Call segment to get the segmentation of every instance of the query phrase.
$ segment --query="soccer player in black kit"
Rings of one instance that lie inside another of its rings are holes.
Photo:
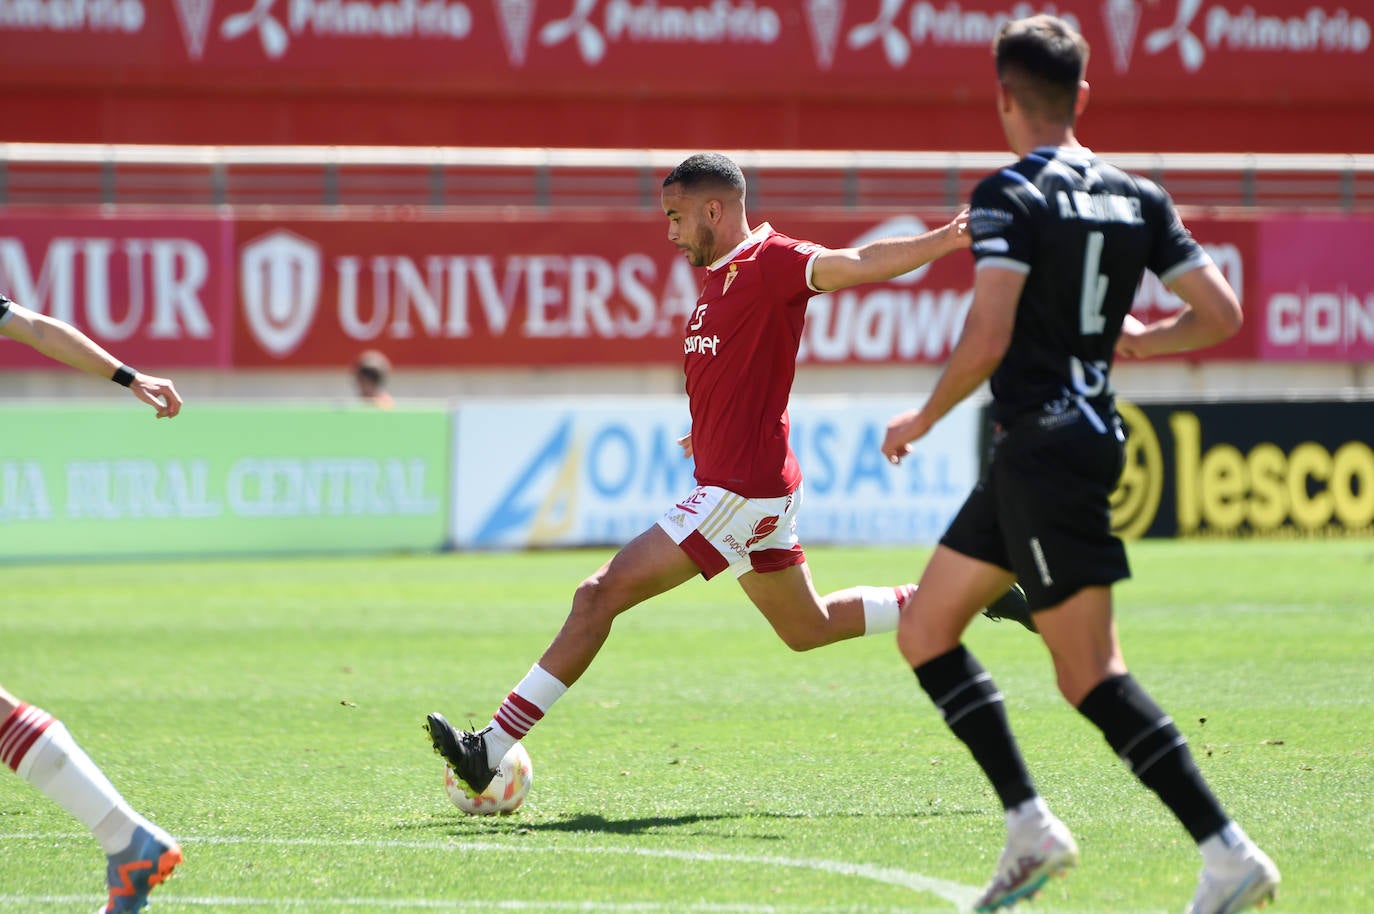
[[[976,911],[994,911],[1030,897],[1079,859],[1076,841],[1037,793],[1008,724],[1000,691],[960,639],[980,609],[1016,580],[1025,588],[1036,625],[1052,656],[1061,694],[1097,727],[1136,777],[1159,796],[1199,845],[1204,868],[1188,914],[1228,914],[1272,900],[1280,879],[1276,866],[1224,811],[1198,771],[1179,729],[1127,671],[1113,623],[1111,585],[1130,575],[1123,543],[1111,533],[1109,498],[1122,468],[1124,437],[1108,376],[1114,355],[1142,357],[1209,346],[1236,333],[1242,320],[1234,291],[1183,226],[1167,194],[1150,181],[1115,170],[1077,142],[1073,123],[1087,102],[1087,42],[1058,17],[1037,16],[1004,24],[995,42],[999,115],[1018,162],[982,180],[972,196],[970,222],[976,267],[974,298],[959,341],[925,405],[891,418],[881,450],[895,463],[948,411],[990,378],[996,427],[988,468],[935,550],[899,622],[898,645],[925,690],[991,782],[1006,812],[1008,841]],[[1174,316],[1146,326],[1128,313],[1143,270],[1149,269],[1186,303]]]

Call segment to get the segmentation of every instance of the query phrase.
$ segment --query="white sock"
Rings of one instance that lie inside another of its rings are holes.
[[[915,585],[902,585],[902,588],[869,586],[861,586],[857,588],[862,599],[865,625],[865,636],[895,631],[898,625],[900,610],[898,591],[909,587],[914,593]]]
[[[1205,865],[1212,866],[1236,858],[1238,854],[1244,853],[1253,843],[1236,822],[1229,822],[1216,833],[1205,839],[1198,845]]]
[[[1052,816],[1043,798],[1037,795],[1005,811],[1006,823],[1009,831],[1029,825],[1040,825]]]
[[[567,691],[568,687],[536,663],[504,701],[488,725],[486,740],[489,767],[495,769],[512,746],[526,735],[556,701]]]
[[[17,764],[16,772],[83,823],[93,834],[107,855],[123,851],[131,842],[135,828],[141,826],[152,828],[151,824],[130,807],[102,772],[77,744],[63,724],[30,705],[25,711],[31,726],[43,727],[41,732]]]

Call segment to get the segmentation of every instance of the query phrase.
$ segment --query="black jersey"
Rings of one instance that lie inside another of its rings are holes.
[[[11,300],[6,297],[3,293],[0,293],[0,323],[3,323],[10,315],[10,308]]]
[[[970,231],[977,268],[996,266],[1026,273],[1009,349],[991,379],[995,418],[1002,424],[1054,400],[1094,401],[1110,406],[1112,391],[1108,378],[1116,342],[1145,268],[1166,282],[1211,260],[1182,224],[1167,193],[1156,184],[1099,161],[1088,149],[1043,147],[980,182],[971,200]]]

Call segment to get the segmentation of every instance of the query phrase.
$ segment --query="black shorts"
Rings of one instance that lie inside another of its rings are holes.
[[[1131,576],[1123,542],[1112,533],[1109,499],[1123,468],[1124,450],[1119,421],[1114,415],[1096,423],[1075,408],[1061,414],[1035,413],[994,432],[988,467],[941,540],[941,545],[968,556],[1015,572],[1033,610],[1056,606],[1086,586],[1108,585]]]

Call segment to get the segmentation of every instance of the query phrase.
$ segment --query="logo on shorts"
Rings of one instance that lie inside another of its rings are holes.
[[[1037,426],[1046,431],[1079,422],[1083,416],[1069,398],[1063,397],[1043,403],[1041,415],[1037,419]]]
[[[699,513],[694,506],[700,506],[706,499],[706,493],[703,488],[699,488],[681,502],[677,503],[676,507],[687,513],[695,514]],[[679,519],[678,523],[682,523]]]
[[[751,536],[744,545],[746,550],[776,531],[780,520],[779,516],[775,515],[760,519],[753,527]]]
[[[685,513],[678,513],[669,515],[668,519],[673,525],[681,527],[685,522],[686,517]]]

